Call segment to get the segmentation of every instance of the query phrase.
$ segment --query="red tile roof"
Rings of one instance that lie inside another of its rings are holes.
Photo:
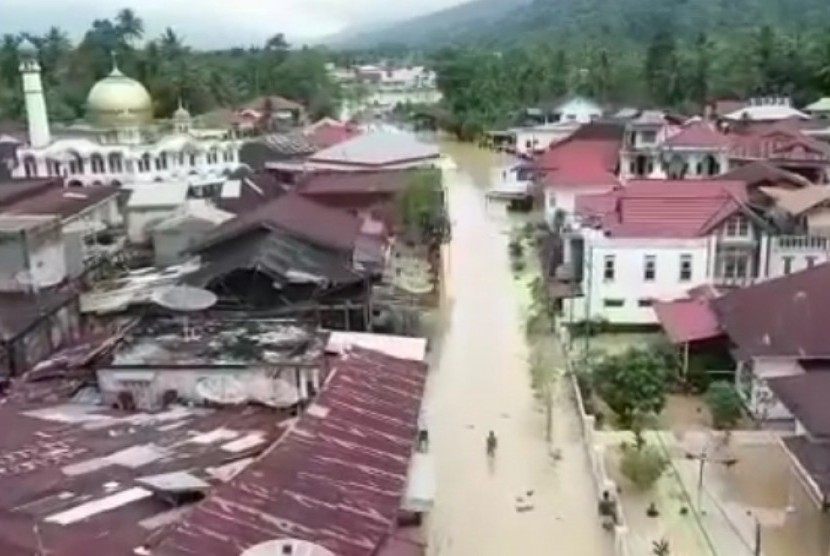
[[[361,132],[357,127],[347,124],[330,123],[326,122],[312,130],[308,135],[310,140],[314,144],[320,149],[325,149],[353,138],[361,134]]]
[[[568,138],[552,146],[535,160],[534,165],[543,175],[542,180],[545,186],[555,188],[574,188],[590,186],[613,186],[619,183],[616,173],[619,162],[619,153],[622,143],[621,139],[613,138],[584,139],[577,136]]]
[[[827,316],[830,312],[830,264],[821,264],[816,267],[734,291],[713,301],[712,305],[725,331],[738,347],[741,354],[747,357],[768,356],[797,357],[801,358],[830,357],[830,329],[827,325]]]
[[[397,359],[375,352],[355,348],[348,356],[337,361],[320,395],[283,439],[231,482],[217,489],[169,533],[153,551],[154,556],[238,556],[244,549],[269,540],[290,538],[314,542],[340,556],[372,556],[394,532],[406,486],[409,462],[413,451],[419,410],[426,376],[426,364]]]
[[[662,327],[673,344],[680,344],[714,338],[722,335],[717,317],[712,310],[708,300],[699,298],[692,298],[672,301],[668,302],[658,301],[654,303],[653,307]]]
[[[600,226],[610,237],[639,237],[690,238],[705,235],[729,216],[737,212],[746,200],[746,186],[744,182],[709,180],[633,180],[624,188],[618,188],[606,194],[590,196],[586,199],[576,198],[577,214],[588,222]]]
[[[699,120],[688,123],[679,128],[677,132],[665,140],[664,145],[669,147],[680,148],[719,149],[727,147],[730,143],[728,136],[716,130],[714,126],[709,122]]]
[[[307,199],[296,193],[288,193],[269,202],[257,210],[239,215],[216,228],[198,248],[202,249],[238,237],[251,231],[277,228],[322,247],[349,251],[353,249],[361,228],[362,220],[345,211],[327,207]]]

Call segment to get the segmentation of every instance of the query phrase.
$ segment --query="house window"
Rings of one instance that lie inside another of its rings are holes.
[[[654,281],[656,277],[656,255],[646,255],[644,259],[644,273],[643,277],[644,281],[649,282]]]
[[[805,257],[807,268],[811,268],[815,266],[816,262],[816,257],[814,256],[807,256]]]
[[[737,215],[727,220],[724,232],[725,236],[730,237],[748,237],[750,234],[749,221],[742,215]]]
[[[656,139],[656,131],[642,131],[640,135],[641,143],[644,144],[651,144],[655,143]]]
[[[682,282],[690,281],[692,278],[692,256],[689,254],[682,254],[680,257],[680,263],[679,280]]]
[[[786,275],[790,274],[792,271],[793,256],[786,256],[782,257],[783,267],[783,274]]]
[[[108,161],[111,173],[121,173],[123,170],[123,161],[121,153],[111,153],[108,157]]]
[[[615,259],[614,255],[605,255],[604,260],[603,275],[604,281],[609,282],[615,280]]]
[[[649,298],[638,299],[638,306],[641,308],[645,308],[652,307],[653,305],[653,300]]]
[[[723,270],[723,277],[732,279],[733,278],[744,278],[748,276],[748,258],[744,255],[733,254],[725,256]]]
[[[620,308],[624,306],[624,299],[612,299],[608,298],[603,300],[603,306],[606,308]]]

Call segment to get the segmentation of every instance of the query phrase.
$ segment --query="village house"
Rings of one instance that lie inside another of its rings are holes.
[[[322,305],[355,301],[353,305],[338,312],[343,317],[335,328],[362,328],[367,326],[366,295],[373,275],[383,271],[388,255],[385,226],[377,226],[376,222],[316,203],[295,193],[288,193],[271,201],[257,210],[245,213],[223,223],[192,251],[201,257],[203,267],[188,279],[190,283],[210,289],[219,295],[220,302],[230,307],[257,309],[288,307],[299,304],[314,312]]]
[[[545,221],[551,226],[558,218],[573,215],[576,198],[580,195],[604,193],[618,186],[620,182],[618,176],[619,154],[622,143],[624,129],[621,125],[593,123],[583,126],[566,139],[554,145],[533,161],[534,171],[543,188]]]
[[[176,182],[172,183],[159,183],[138,185],[131,188],[131,192],[126,206],[125,215],[128,242],[136,245],[150,244],[152,237],[151,231],[153,227],[170,218],[183,212],[188,195],[189,185],[184,182]]]

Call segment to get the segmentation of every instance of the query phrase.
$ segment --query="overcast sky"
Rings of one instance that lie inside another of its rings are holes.
[[[204,48],[257,44],[276,33],[282,32],[295,42],[324,37],[338,32],[350,26],[411,17],[460,3],[465,0],[132,0],[131,4],[122,0],[0,0],[0,34],[21,31],[41,32],[54,25],[64,28],[76,39],[86,30],[93,19],[113,16],[121,7],[132,7],[143,19],[149,36],[159,35],[167,26],[173,27],[193,46]]]

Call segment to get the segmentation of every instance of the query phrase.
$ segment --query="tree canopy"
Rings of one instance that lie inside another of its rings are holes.
[[[111,19],[95,19],[78,44],[73,45],[65,31],[55,26],[42,35],[24,33],[3,35],[0,41],[0,118],[20,120],[24,114],[20,82],[18,48],[23,39],[29,40],[37,49],[41,63],[50,117],[57,121],[70,121],[83,116],[86,96],[91,86],[111,70],[113,56],[123,72],[139,80],[147,87],[155,102],[156,116],[167,117],[177,108],[180,97],[192,112],[199,113],[218,107],[236,107],[258,96],[279,95],[304,103],[315,116],[332,114],[340,101],[340,89],[328,76],[325,65],[331,54],[321,49],[304,47],[292,49],[282,34],[276,34],[260,47],[238,48],[205,52],[192,49],[174,29],[168,28],[158,37],[146,39],[143,19],[132,9],[122,9]]]
[[[568,94],[584,94],[609,105],[643,107],[652,106],[692,113],[699,112],[705,103],[717,99],[745,99],[752,96],[781,95],[791,96],[796,104],[805,104],[830,93],[830,28],[818,30],[788,30],[768,25],[763,27],[714,33],[678,34],[670,26],[645,29],[637,40],[594,35],[590,32],[571,40],[527,39],[504,48],[477,45],[445,48],[433,53],[432,60],[449,115],[443,126],[463,138],[475,136],[488,128],[520,123],[520,113],[525,108],[553,103]]]
[[[663,359],[652,350],[631,348],[620,354],[609,355],[598,361],[593,370],[593,378],[597,393],[615,413],[623,427],[632,427],[637,419],[659,414],[665,405],[667,386],[667,372],[663,365]]]

